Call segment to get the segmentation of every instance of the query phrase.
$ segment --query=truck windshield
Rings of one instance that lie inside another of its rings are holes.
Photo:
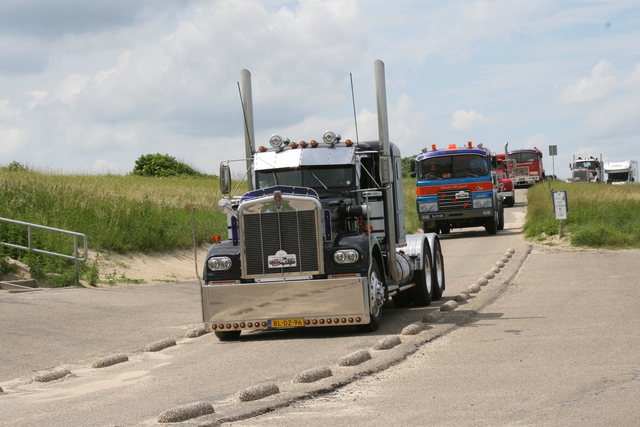
[[[304,168],[293,168],[257,171],[258,184],[258,188],[261,189],[277,185],[294,186],[328,190],[330,189],[341,190],[351,188],[355,184],[354,175],[354,167],[351,165],[340,166]]]
[[[421,180],[437,180],[455,178],[476,177],[489,174],[486,157],[479,155],[469,154],[467,155],[458,155],[429,157],[420,162],[420,173],[419,175]]]
[[[509,153],[508,156],[509,159],[514,159],[518,163],[523,163],[534,162],[538,160],[539,158],[537,153],[533,151],[522,151],[524,152],[519,152]]]

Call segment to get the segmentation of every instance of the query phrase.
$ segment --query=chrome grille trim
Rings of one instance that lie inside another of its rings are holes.
[[[438,205],[439,211],[456,211],[466,209],[472,210],[471,190],[468,188],[459,188],[454,190],[442,190],[438,192]],[[466,192],[470,195],[468,199],[460,200],[456,200],[455,195],[462,191]],[[465,208],[465,203],[467,204]]]
[[[272,197],[265,197],[242,204],[239,208],[241,233],[240,245],[242,261],[242,277],[249,279],[310,276],[323,273],[322,233],[321,208],[319,201],[314,198],[282,195],[282,209],[276,209]],[[280,250],[296,255],[296,266],[290,267],[269,268],[267,258]]]

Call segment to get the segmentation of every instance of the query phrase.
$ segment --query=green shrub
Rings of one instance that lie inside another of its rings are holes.
[[[179,162],[173,157],[167,154],[158,154],[149,154],[140,156],[136,161],[132,174],[135,175],[150,177],[188,176],[201,176],[201,173],[196,171],[191,167],[183,163]]]

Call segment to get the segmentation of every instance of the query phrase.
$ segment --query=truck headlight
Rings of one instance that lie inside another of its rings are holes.
[[[339,264],[344,264],[357,262],[359,258],[359,253],[355,250],[350,249],[348,250],[339,250],[334,253],[334,261]]]
[[[438,210],[438,206],[437,202],[430,202],[426,203],[420,203],[418,204],[419,212],[423,213],[424,212],[434,212]]]
[[[484,208],[488,208],[492,207],[492,201],[489,197],[484,199],[474,199],[473,202],[473,208],[475,209]]]
[[[230,269],[232,265],[231,259],[227,257],[212,257],[208,259],[207,264],[208,268],[213,271],[222,271]]]

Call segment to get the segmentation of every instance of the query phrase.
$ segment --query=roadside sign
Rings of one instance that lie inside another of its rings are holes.
[[[557,145],[550,145],[549,148],[549,156],[556,156],[557,154]]]
[[[567,196],[567,191],[554,191],[552,193],[553,199],[553,203],[555,215],[557,220],[566,220],[567,218],[568,207]]]

